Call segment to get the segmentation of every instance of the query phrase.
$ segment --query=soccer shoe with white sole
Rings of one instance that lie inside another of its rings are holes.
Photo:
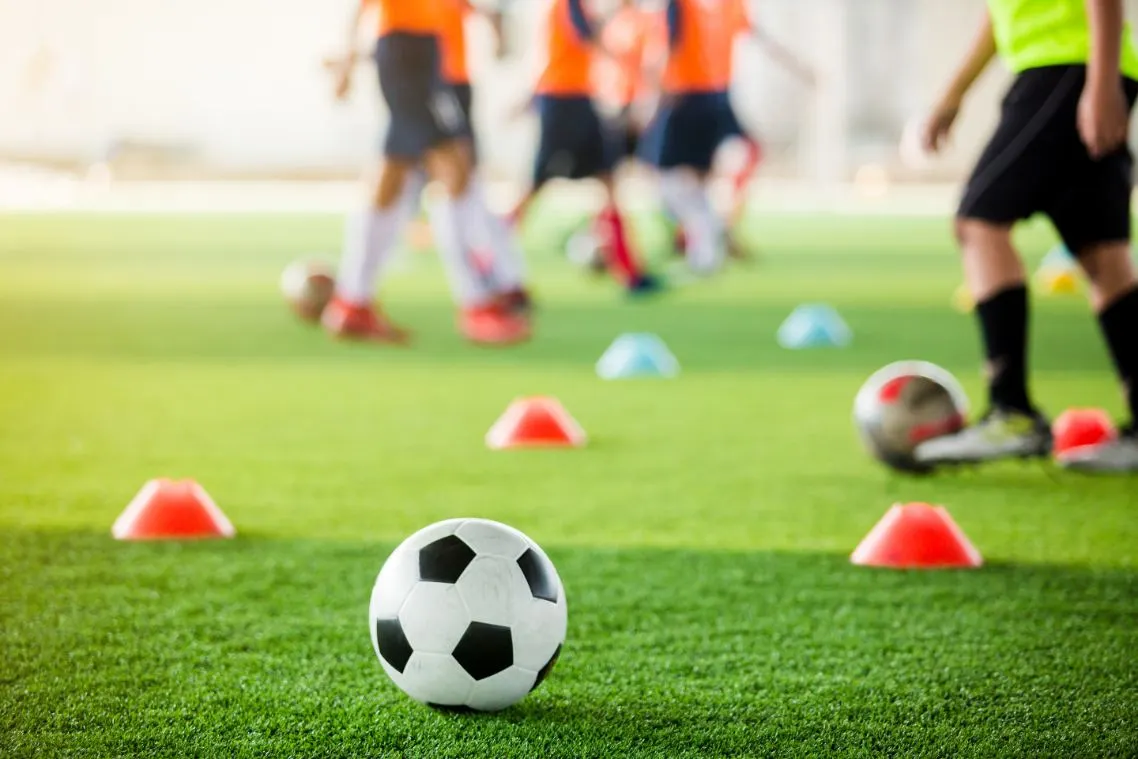
[[[1057,456],[1060,466],[1068,470],[1092,473],[1138,474],[1138,426],[1132,426],[1122,432],[1119,438],[1099,445],[1081,447]]]
[[[922,466],[933,468],[944,465],[963,464],[975,464],[1013,458],[1041,458],[1049,455],[1052,444],[1050,425],[1041,415],[1034,415],[1012,410],[995,408],[973,425],[954,434],[935,438],[918,445],[914,452],[915,460]]]

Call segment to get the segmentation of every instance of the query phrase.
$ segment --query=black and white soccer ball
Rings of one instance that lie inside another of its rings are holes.
[[[301,319],[311,322],[318,321],[324,309],[333,297],[335,288],[334,272],[330,265],[320,260],[300,260],[292,263],[283,270],[280,280],[280,291],[290,307]]]
[[[876,458],[884,464],[899,471],[918,473],[926,469],[913,457],[917,446],[928,440],[960,431],[964,427],[968,409],[968,399],[962,387],[952,374],[937,365],[922,361],[901,361],[889,365],[873,374],[860,389],[854,403],[854,421],[864,446]]]
[[[513,705],[539,686],[555,665],[566,637],[567,609],[564,589],[554,566],[542,549],[519,530],[484,519],[452,519],[428,526],[406,539],[385,562],[376,580],[371,599],[369,617],[373,645],[387,675],[412,699],[439,708],[495,712]]]

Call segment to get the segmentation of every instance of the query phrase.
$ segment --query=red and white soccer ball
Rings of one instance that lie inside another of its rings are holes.
[[[965,426],[968,409],[968,399],[961,385],[949,372],[934,364],[921,361],[903,361],[890,364],[872,375],[859,390],[854,403],[854,421],[863,443],[868,451],[883,464],[899,471],[920,472],[925,470],[915,459],[914,452],[918,445],[928,440],[960,431]]]
[[[567,609],[564,589],[554,566],[539,546],[524,534],[503,524],[481,519],[452,519],[428,526],[405,540],[385,562],[375,583],[368,617],[373,646],[386,673],[410,698],[437,708],[496,712],[519,701],[540,685],[555,665],[566,637]]]
[[[282,273],[280,281],[281,293],[292,310],[302,319],[313,322],[318,321],[323,310],[333,296],[335,287],[334,274],[330,265],[320,261],[304,260],[291,263]]]

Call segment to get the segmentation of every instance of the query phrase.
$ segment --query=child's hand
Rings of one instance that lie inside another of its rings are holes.
[[[946,143],[947,139],[960,108],[960,101],[949,98],[946,98],[936,105],[928,116],[922,128],[920,136],[921,148],[927,153],[938,153]]]
[[[1108,84],[1102,85],[1088,81],[1081,95],[1077,112],[1077,125],[1079,134],[1092,158],[1099,159],[1111,153],[1126,142],[1129,130],[1129,116],[1126,96],[1120,84]]]

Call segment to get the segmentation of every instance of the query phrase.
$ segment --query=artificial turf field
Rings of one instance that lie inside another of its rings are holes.
[[[1138,482],[1073,476],[1044,464],[1010,464],[919,479],[892,476],[863,455],[850,425],[852,396],[871,371],[902,357],[930,359],[954,371],[982,410],[974,324],[947,304],[960,275],[945,219],[757,215],[745,230],[764,252],[760,263],[636,304],[555,258],[563,220],[547,214],[527,234],[541,307],[537,340],[516,350],[488,351],[461,343],[433,257],[413,255],[389,283],[389,312],[419,333],[409,350],[335,344],[290,317],[277,297],[277,277],[286,261],[336,247],[340,223],[333,217],[11,216],[0,218],[0,750],[3,756],[895,756],[1135,756],[1138,749]],[[386,680],[370,646],[366,618],[371,585],[390,548],[420,526],[455,515],[494,518],[521,528],[546,548],[565,581],[570,607],[568,645],[550,680],[521,704],[496,716],[438,714],[407,699]],[[1122,409],[1104,350],[1081,299],[1035,300],[1033,361],[1039,400],[1053,413],[1072,404]],[[851,567],[847,555],[892,502],[916,500],[944,503],[987,559],[981,571],[897,572]],[[192,476],[206,487],[239,528],[236,541],[188,544],[122,544],[109,538],[110,524],[144,481],[155,476]],[[481,436],[512,398],[528,394],[556,394],[592,436],[585,450],[492,453]],[[684,364],[680,379],[604,384],[593,375],[593,363],[617,333],[636,330],[660,333]],[[802,301],[828,301],[839,308],[856,333],[850,349],[788,353],[774,343],[778,322]],[[1036,261],[1052,242],[1047,229],[1032,226],[1021,239]]]

